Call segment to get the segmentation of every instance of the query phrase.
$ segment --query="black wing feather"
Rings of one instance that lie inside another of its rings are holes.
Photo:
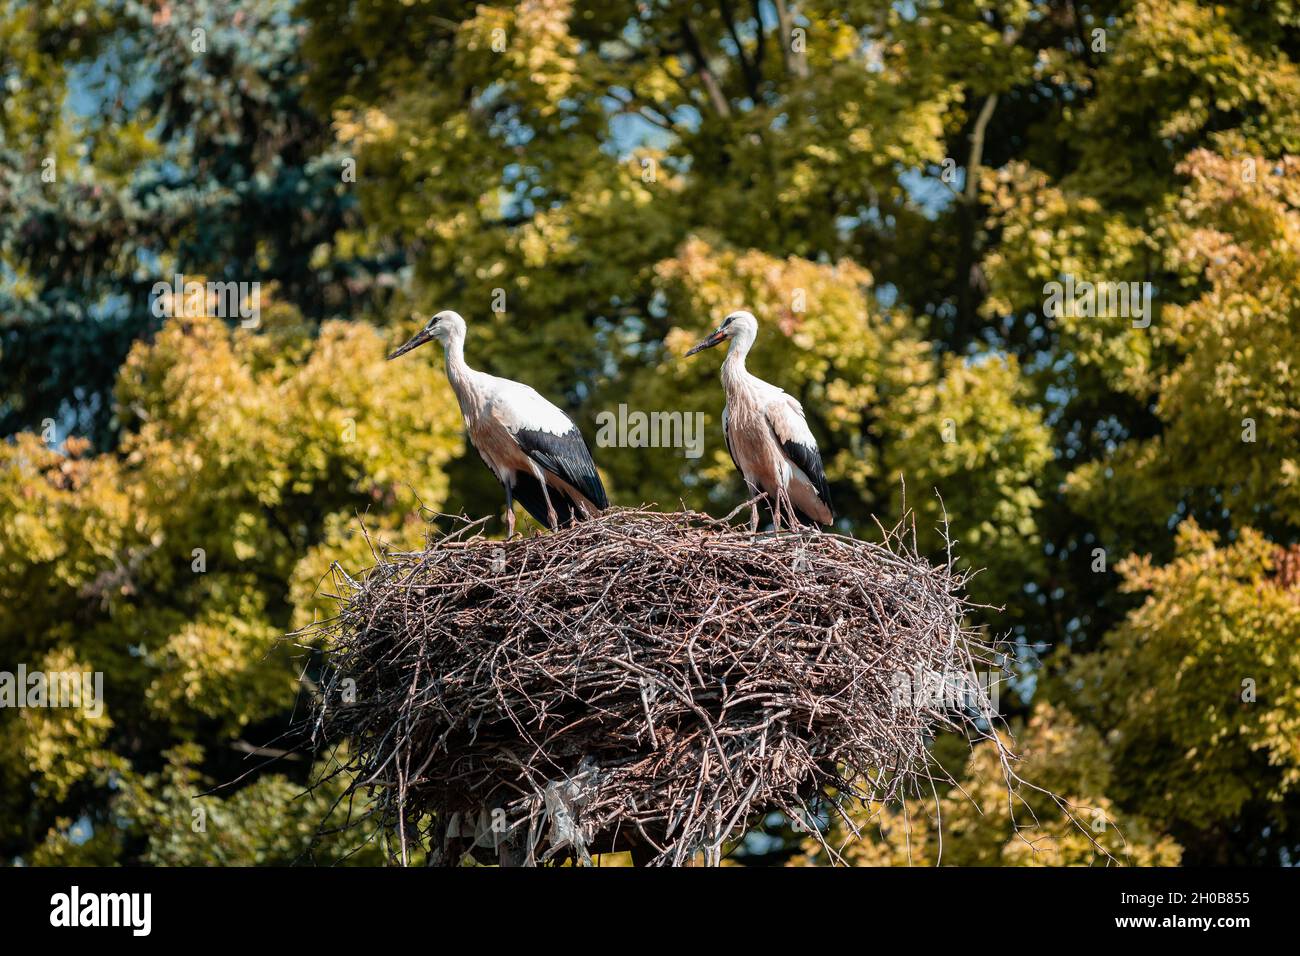
[[[834,510],[825,473],[818,449],[792,441],[782,442],[782,448],[790,460],[805,473],[814,486],[818,496],[833,516]],[[815,523],[809,518],[809,523]]]
[[[579,430],[575,427],[561,436],[546,431],[525,429],[514,433],[514,437],[526,454],[544,468],[573,486],[599,508],[608,508],[608,499],[594,462]]]

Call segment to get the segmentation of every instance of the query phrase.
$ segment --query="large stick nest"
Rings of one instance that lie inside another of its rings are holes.
[[[800,821],[850,798],[888,803],[933,787],[927,742],[939,729],[966,729],[988,738],[992,711],[983,693],[936,693],[998,667],[995,653],[966,628],[961,574],[919,558],[902,535],[888,532],[882,545],[815,531],[755,535],[700,514],[615,510],[557,533],[505,542],[484,538],[470,522],[415,553],[377,553],[377,564],[358,582],[337,571],[342,610],[324,626],[330,668],[314,724],[318,744],[348,741],[346,767],[354,790],[369,790],[372,808],[403,861],[421,843],[433,862],[455,864],[466,852],[494,848],[502,861],[532,865],[628,846],[647,862],[679,866],[702,851],[710,862],[761,813],[780,811]]]

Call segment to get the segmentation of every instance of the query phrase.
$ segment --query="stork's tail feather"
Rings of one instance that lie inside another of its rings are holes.
[[[534,476],[518,473],[512,491],[515,498],[539,524],[554,530],[550,522],[546,501],[540,482]],[[576,520],[583,520],[587,517],[583,510],[569,495],[559,488],[548,487],[547,491],[560,526],[562,527]]]

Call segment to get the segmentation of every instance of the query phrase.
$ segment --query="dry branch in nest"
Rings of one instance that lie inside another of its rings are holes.
[[[355,790],[368,790],[379,821],[404,862],[418,840],[435,863],[456,864],[466,852],[493,848],[501,861],[529,865],[629,847],[645,863],[679,866],[701,852],[710,863],[761,813],[779,811],[806,822],[812,805],[825,809],[855,799],[889,803],[933,789],[927,741],[940,729],[964,729],[1004,746],[992,731],[993,709],[974,675],[998,669],[997,654],[966,628],[962,576],[950,565],[930,565],[896,532],[879,545],[818,531],[754,535],[702,514],[613,509],[599,518],[547,535],[504,542],[480,536],[481,522],[466,523],[415,553],[377,553],[377,565],[358,582],[337,571],[341,612],[324,626],[330,671],[313,724],[318,746],[347,740],[346,770]]]

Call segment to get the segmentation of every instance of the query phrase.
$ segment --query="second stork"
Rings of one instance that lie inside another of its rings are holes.
[[[830,525],[834,519],[829,491],[819,451],[799,402],[779,388],[748,373],[744,361],[757,335],[757,321],[751,312],[740,310],[730,314],[714,332],[687,352],[688,356],[732,339],[727,356],[722,365],[722,380],[726,396],[722,422],[727,449],[754,497],[761,492],[771,504],[774,529],[780,531],[782,510],[788,514],[792,527],[803,521]],[[758,529],[757,504],[751,505],[751,528]]]

